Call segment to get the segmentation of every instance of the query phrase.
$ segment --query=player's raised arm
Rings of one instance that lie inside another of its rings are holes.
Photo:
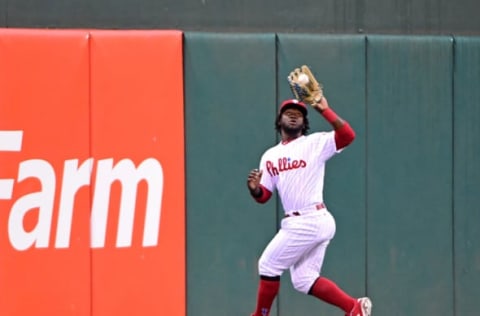
[[[312,107],[322,114],[323,117],[331,124],[335,131],[335,140],[337,149],[343,148],[349,145],[355,138],[355,132],[348,122],[343,119],[336,114],[329,106],[327,99],[323,96],[319,103],[312,103]]]
[[[347,122],[339,117],[329,106],[324,94],[323,87],[317,80],[308,66],[304,65],[300,68],[296,68],[287,76],[290,88],[295,98],[307,104],[309,104],[323,115],[326,120],[332,125],[335,131],[335,140],[337,149],[343,148],[349,145],[355,138],[355,132]]]

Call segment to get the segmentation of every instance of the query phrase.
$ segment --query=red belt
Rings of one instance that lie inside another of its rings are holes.
[[[298,211],[295,211],[285,215],[285,217],[295,216],[299,216],[303,214],[309,213],[312,211],[320,210],[326,208],[324,203],[319,203],[321,204],[317,204]]]

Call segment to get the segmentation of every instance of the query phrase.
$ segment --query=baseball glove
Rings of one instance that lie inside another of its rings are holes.
[[[308,66],[304,65],[299,68],[294,69],[287,77],[289,84],[291,90],[295,98],[303,102],[311,105],[319,103],[323,97],[323,87],[318,82],[312,73]]]

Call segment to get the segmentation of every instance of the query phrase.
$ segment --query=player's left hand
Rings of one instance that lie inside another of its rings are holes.
[[[322,112],[330,107],[329,106],[327,99],[324,95],[320,101],[321,102],[311,104],[311,106],[315,109],[320,112]]]
[[[307,65],[303,65],[299,68],[295,68],[288,76],[287,79],[292,92],[295,98],[307,104],[313,105],[320,102],[323,97],[323,87],[317,80],[310,69]]]

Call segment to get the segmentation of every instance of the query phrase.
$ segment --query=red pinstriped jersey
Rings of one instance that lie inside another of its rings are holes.
[[[263,155],[260,162],[260,170],[263,170],[261,184],[271,192],[277,191],[281,200],[285,212],[297,210],[323,202],[323,191],[325,168],[326,162],[334,155],[343,150],[337,150],[335,142],[335,131],[329,132],[319,132],[304,136],[299,137],[287,143],[280,143],[275,146],[268,149]]]

